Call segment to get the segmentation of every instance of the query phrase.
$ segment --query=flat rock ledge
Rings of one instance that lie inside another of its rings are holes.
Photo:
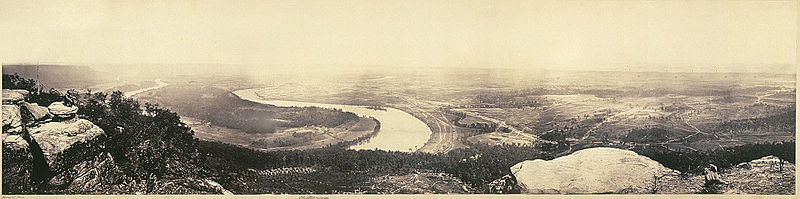
[[[668,175],[674,172],[655,161],[631,151],[613,148],[599,147],[580,150],[568,155],[548,161],[539,159],[523,161],[511,167],[512,174],[516,177],[522,193],[535,194],[578,194],[601,193],[649,193],[653,188],[654,176],[661,176]]]

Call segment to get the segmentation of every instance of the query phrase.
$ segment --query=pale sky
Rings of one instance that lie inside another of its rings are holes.
[[[4,0],[0,4],[0,57],[4,63],[32,62],[141,64],[146,63],[171,64],[175,63],[232,64],[437,66],[456,67],[498,67],[582,70],[598,69],[625,70],[627,66],[661,70],[666,66],[681,70],[694,66],[712,66],[721,71],[757,71],[768,65],[788,65],[778,69],[795,71],[797,36],[797,1],[448,1],[183,1],[81,1],[73,2]]]

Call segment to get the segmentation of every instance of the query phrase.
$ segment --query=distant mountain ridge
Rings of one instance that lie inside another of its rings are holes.
[[[114,80],[115,78],[110,74],[96,71],[91,68],[86,66],[66,65],[39,65],[18,64],[14,65],[2,65],[2,74],[17,74],[28,79],[36,79],[42,84],[42,88],[84,88],[95,85]]]

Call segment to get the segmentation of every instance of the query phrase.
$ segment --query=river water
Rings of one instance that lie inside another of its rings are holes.
[[[130,97],[131,97],[137,94],[152,90],[164,87],[165,86],[169,85],[169,84],[164,82],[159,79],[157,79],[154,81],[158,84],[156,86],[145,88],[133,91],[127,92],[124,93],[125,96]]]
[[[316,103],[279,100],[265,100],[256,94],[257,89],[246,89],[233,92],[237,96],[242,99],[258,103],[287,107],[291,106],[302,107],[315,107],[340,109],[344,111],[351,112],[361,116],[373,117],[380,121],[381,125],[380,131],[372,138],[361,144],[351,146],[350,149],[360,150],[371,149],[378,149],[392,151],[412,152],[422,147],[428,140],[432,133],[426,124],[410,114],[394,108],[386,108],[386,111],[369,109],[362,106]]]

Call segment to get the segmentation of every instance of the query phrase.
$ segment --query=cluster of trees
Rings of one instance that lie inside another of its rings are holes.
[[[493,132],[498,129],[498,124],[493,122],[484,123],[480,122],[476,122],[467,124],[464,124],[460,123],[461,120],[467,117],[467,114],[463,112],[459,112],[446,110],[447,113],[456,116],[452,121],[453,124],[459,127],[468,128],[474,129],[478,131],[478,133],[486,133]],[[510,132],[510,129],[503,127],[504,128],[498,130],[505,130],[502,132]]]
[[[546,132],[539,134],[539,137],[545,140],[552,141],[555,143],[540,143],[542,150],[550,152],[557,152],[566,151],[570,149],[570,143],[566,139],[574,136],[570,132],[561,130],[551,130]]]
[[[17,74],[5,74],[4,72],[2,81],[3,89],[20,89],[27,90],[31,92],[39,91],[36,85],[36,81],[33,79],[26,79],[22,77]]]
[[[277,117],[284,120],[290,121],[282,126],[287,127],[300,127],[312,125],[330,127],[335,127],[350,121],[356,121],[360,119],[355,113],[349,112],[344,112],[339,109],[330,109],[315,107],[283,107],[276,111]]]
[[[114,158],[115,164],[129,177],[139,180],[144,180],[152,178],[164,178],[171,179],[197,176],[200,172],[198,166],[197,140],[193,136],[194,132],[190,128],[180,121],[180,117],[175,113],[152,104],[147,103],[142,106],[138,101],[124,96],[122,92],[116,91],[110,95],[100,92],[80,94],[77,99],[78,115],[90,121],[104,130],[107,137],[105,144],[106,149]]]
[[[663,128],[654,127],[656,128],[639,129],[635,129],[631,130],[623,140],[627,142],[644,143],[657,143],[667,141],[674,137],[686,135],[686,132],[680,132],[670,131]]]

